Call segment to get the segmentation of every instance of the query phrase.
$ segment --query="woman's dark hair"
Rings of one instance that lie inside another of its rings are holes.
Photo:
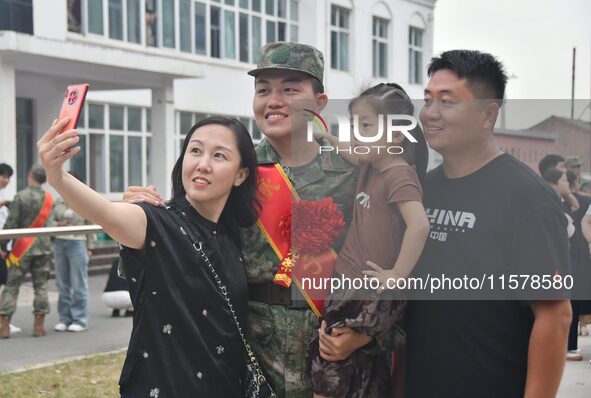
[[[550,168],[542,175],[543,179],[548,183],[553,184],[557,184],[560,178],[563,176],[564,172],[561,171],[555,168]]]
[[[351,115],[353,106],[361,100],[366,100],[373,106],[375,111],[380,115],[393,114],[402,114],[414,116],[414,106],[408,95],[402,87],[395,83],[382,83],[365,90],[357,97],[352,100],[349,104],[349,112]],[[428,162],[428,147],[422,129],[418,126],[408,132],[418,141],[415,143],[411,142],[407,139],[403,140],[401,145],[404,150],[402,156],[406,162],[416,167],[416,171],[421,183],[425,175]]]
[[[194,132],[201,127],[208,125],[221,125],[230,129],[235,137],[241,160],[241,168],[248,168],[248,176],[240,186],[234,186],[231,191],[226,204],[220,218],[220,223],[224,224],[234,239],[239,243],[239,227],[245,228],[251,226],[257,221],[260,205],[256,199],[257,183],[257,162],[255,150],[249,133],[244,125],[238,119],[221,116],[212,116],[201,120],[192,127],[186,135],[180,155],[175,164],[172,173],[172,196],[169,204],[185,197],[186,193],[182,179],[182,167],[185,154],[190,140]]]

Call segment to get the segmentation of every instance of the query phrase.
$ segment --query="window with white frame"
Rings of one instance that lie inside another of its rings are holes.
[[[350,33],[349,26],[349,17],[350,11],[344,8],[333,5],[331,5],[331,68],[344,71],[349,71],[349,37]]]
[[[144,23],[144,44],[149,47],[158,47],[161,42],[159,36],[160,28],[159,30],[158,5],[158,0],[145,0]]]
[[[177,111],[176,136],[175,140],[176,144],[175,156],[179,157],[183,144],[186,135],[196,123],[205,118],[213,115],[205,113],[199,113],[183,111]],[[247,129],[250,133],[253,141],[256,145],[262,138],[260,129],[253,118],[243,117],[236,117]]]
[[[134,43],[142,43],[141,36],[142,32],[141,25],[142,7],[141,0],[127,0],[125,7],[126,17],[126,30],[127,34],[126,41]]]
[[[150,47],[161,47],[175,49],[184,52],[251,63],[257,63],[261,48],[266,42],[279,41],[298,41],[298,0],[68,0],[68,30],[72,32],[103,36],[111,39],[136,43]]]
[[[411,26],[409,29],[409,84],[422,84],[423,68],[423,30]]]
[[[105,36],[111,39],[116,40],[126,41],[134,43],[141,43],[141,19],[144,3],[148,7],[151,0],[68,0],[68,31],[78,33],[86,33],[96,35]]]
[[[124,191],[128,185],[145,185],[150,175],[149,165],[150,155],[149,151],[151,136],[149,119],[151,116],[149,108],[89,102],[85,105],[78,124],[81,152],[70,160],[70,169],[75,173],[92,188],[99,192],[106,193],[119,193]]]
[[[388,70],[388,29],[389,21],[385,19],[377,17],[373,17],[372,30],[372,42],[373,76],[386,78],[388,73],[387,68]]]
[[[82,15],[81,0],[67,0],[67,9],[68,29],[70,32],[81,33],[82,31]]]
[[[175,23],[175,3],[178,3],[178,0],[160,0],[159,3],[162,12],[161,13],[162,16],[160,25],[162,32],[162,41],[163,47],[171,48],[175,48],[175,42],[176,44],[175,35],[176,28]]]
[[[191,36],[191,21],[192,17],[191,8],[191,0],[179,0],[179,48],[181,51],[189,53],[192,52]]]
[[[33,4],[32,0],[0,0],[0,31],[4,30],[8,30],[25,33],[33,34]]]
[[[195,38],[195,52],[201,54],[208,54],[212,57],[238,60],[242,62],[256,63],[260,54],[261,47],[266,43],[276,41],[298,41],[298,0],[211,0],[207,2],[200,0],[194,2],[196,16],[194,20]],[[209,22],[205,17],[209,8]],[[204,47],[209,42],[209,51]]]

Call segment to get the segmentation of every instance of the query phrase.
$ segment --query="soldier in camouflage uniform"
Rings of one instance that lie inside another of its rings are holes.
[[[324,61],[322,53],[312,47],[301,44],[276,42],[264,47],[256,69],[249,72],[255,79],[255,95],[253,107],[257,123],[266,137],[256,148],[258,163],[280,163],[302,200],[319,200],[330,196],[345,215],[351,216],[354,184],[357,172],[354,167],[332,152],[324,152],[319,155],[317,143],[302,143],[295,147],[291,138],[306,132],[292,130],[292,100],[326,100],[323,88]],[[289,300],[300,295],[294,283],[291,287],[291,291],[272,283],[281,262],[259,229],[256,225],[242,233],[244,256],[249,287],[249,298],[248,337],[254,351],[270,379],[271,384],[280,397],[312,397],[312,392],[305,359],[307,346],[319,324],[318,319],[302,297],[298,300]],[[281,122],[271,118],[271,114],[287,115]],[[296,152],[307,152],[308,158],[296,159]],[[338,250],[346,231],[343,231],[336,245]],[[281,296],[286,299],[281,304]]]
[[[305,358],[308,343],[312,338],[319,325],[318,319],[303,298],[293,304],[294,308],[276,303],[251,299],[262,289],[285,289],[277,285],[271,286],[280,261],[257,225],[243,231],[242,236],[244,257],[251,300],[248,307],[248,338],[253,350],[270,379],[271,384],[280,397],[311,397],[312,393]],[[303,166],[296,173],[284,165],[284,169],[301,198],[305,200],[317,200],[331,196],[341,211],[347,215],[351,214],[353,183],[357,170],[337,155],[325,152],[310,164]],[[282,160],[266,138],[256,148],[257,158],[260,163],[278,163],[282,164]],[[296,286],[292,283],[293,295],[299,295]]]
[[[33,336],[45,336],[45,330],[43,326],[45,314],[49,313],[49,307],[47,285],[52,258],[51,244],[49,236],[37,237],[18,265],[11,265],[8,270],[8,278],[5,288],[2,293],[2,304],[0,308],[1,328],[0,337],[5,338],[9,337],[8,327],[10,319],[16,310],[19,290],[27,272],[31,272],[34,291],[34,308],[35,322]],[[45,172],[40,165],[33,165],[28,174],[28,187],[16,194],[10,206],[10,212],[5,225],[5,229],[28,228],[39,213],[45,198],[45,191],[40,187],[46,180]],[[0,244],[4,251],[6,248],[7,242],[3,240]]]

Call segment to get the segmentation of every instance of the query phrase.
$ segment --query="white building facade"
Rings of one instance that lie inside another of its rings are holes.
[[[67,84],[86,82],[91,86],[79,125],[82,151],[70,163],[69,167],[93,188],[112,199],[119,199],[127,186],[154,184],[161,193],[170,193],[170,174],[184,135],[195,122],[206,115],[217,114],[238,117],[249,129],[256,143],[262,136],[252,117],[253,78],[245,73],[253,68],[263,44],[279,40],[301,42],[315,46],[325,54],[325,88],[330,99],[352,98],[363,87],[380,82],[397,82],[407,89],[412,98],[422,98],[427,66],[433,50],[433,11],[435,0],[0,0],[0,161],[12,165],[17,174],[4,195],[9,197],[26,184],[26,170],[37,160],[35,142],[57,116]]]

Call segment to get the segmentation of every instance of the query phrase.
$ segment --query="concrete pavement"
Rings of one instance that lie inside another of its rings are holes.
[[[54,279],[49,281],[50,314],[46,318],[46,327],[48,334],[44,337],[32,338],[33,318],[32,312],[33,294],[33,288],[30,282],[24,284],[21,288],[17,310],[11,322],[24,330],[6,340],[0,340],[0,372],[12,371],[76,357],[117,350],[127,347],[132,325],[132,318],[112,318],[110,309],[102,303],[101,296],[107,280],[107,275],[89,276],[90,302],[90,308],[91,312],[88,331],[77,333],[53,331],[53,326],[58,323],[57,306],[58,294]]]
[[[32,286],[29,282],[22,286],[17,310],[12,322],[24,330],[7,340],[0,340],[0,372],[9,372],[75,358],[83,356],[123,349],[127,346],[131,330],[132,318],[112,318],[110,310],[101,301],[101,295],[108,275],[89,276],[91,315],[88,331],[80,333],[63,332],[59,333],[53,331],[53,326],[59,321],[56,313],[57,305],[57,292],[54,279],[49,282],[51,312],[47,317],[46,326],[49,334],[41,339],[31,337],[33,322],[32,310],[33,292]],[[557,398],[587,398],[591,397],[591,342],[591,336],[579,337],[579,344],[584,360],[579,362],[567,362],[559,393]]]
[[[591,336],[580,336],[578,342],[579,348],[584,359],[578,362],[574,361],[567,361],[563,378],[557,397],[560,398],[587,398],[591,397],[591,365],[589,362],[591,359]]]

